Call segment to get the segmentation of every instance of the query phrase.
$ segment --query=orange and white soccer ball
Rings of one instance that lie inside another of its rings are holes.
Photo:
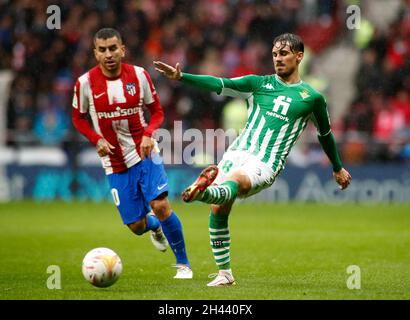
[[[107,248],[95,248],[88,252],[85,256],[83,260],[82,267],[82,272],[86,280],[96,287],[108,287],[114,284],[119,278],[121,274],[123,269],[121,260],[119,256],[112,250]]]

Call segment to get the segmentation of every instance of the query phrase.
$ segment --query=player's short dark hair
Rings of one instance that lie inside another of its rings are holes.
[[[274,45],[278,42],[282,44],[284,48],[288,43],[290,48],[290,49],[293,53],[298,52],[304,52],[304,44],[301,38],[297,35],[289,33],[285,33],[278,36],[273,40],[273,45]]]
[[[116,29],[110,28],[102,28],[95,33],[93,41],[95,47],[96,41],[98,39],[104,39],[104,40],[109,38],[116,37],[122,44],[122,38],[120,34]]]

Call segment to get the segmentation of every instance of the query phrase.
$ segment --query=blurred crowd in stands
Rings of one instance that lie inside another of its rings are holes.
[[[126,62],[144,67],[151,74],[166,113],[166,120],[163,127],[172,130],[175,121],[182,120],[183,128],[239,128],[247,111],[242,102],[199,91],[161,78],[152,67],[152,60],[161,60],[171,64],[180,62],[184,71],[228,77],[234,77],[249,74],[269,74],[274,72],[271,54],[272,39],[283,32],[294,32],[302,35],[308,49],[317,54],[347,30],[340,27],[340,12],[345,10],[346,0],[273,0],[269,1],[245,0],[202,0],[194,1],[158,0],[122,1],[106,0],[12,1],[2,0],[0,4],[0,69],[11,69],[15,73],[7,108],[8,144],[18,146],[38,144],[49,145],[63,145],[75,137],[70,121],[73,87],[76,79],[95,64],[92,39],[95,32],[102,27],[114,27],[120,31],[127,49]],[[344,152],[350,162],[405,157],[405,143],[409,144],[410,106],[410,0],[386,33],[374,28],[366,41],[357,44],[362,53],[360,66],[356,78],[357,95],[343,121]],[[47,5],[57,4],[61,9],[61,30],[50,30],[46,27]],[[323,28],[323,32],[307,33],[308,27]]]
[[[382,32],[370,24],[365,24],[369,30],[362,30],[363,34],[368,32],[368,36],[361,37],[358,32],[355,43],[357,48],[361,50],[361,60],[355,78],[356,93],[355,98],[345,116],[343,120],[343,128],[347,142],[345,146],[346,156],[353,162],[358,162],[377,159],[382,161],[397,160],[409,161],[410,157],[410,1],[407,0],[405,5],[387,31]]]

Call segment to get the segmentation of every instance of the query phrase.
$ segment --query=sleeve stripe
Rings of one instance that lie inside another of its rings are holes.
[[[143,91],[144,101],[145,104],[150,104],[154,102],[155,101],[156,91],[149,75],[146,71],[145,69],[135,66],[135,69],[137,77],[140,83],[140,87]]]
[[[237,90],[229,88],[222,88],[221,95],[226,96],[232,97],[241,98],[246,100],[247,99],[253,95],[253,92],[244,92]]]
[[[326,136],[330,134],[332,130],[331,129],[325,134],[321,135],[319,131],[318,134],[318,135],[322,137]]]
[[[88,111],[87,94],[91,91],[90,89],[90,85],[88,77],[88,74],[89,73],[85,74],[79,78],[76,84],[76,99],[77,105],[75,106],[73,102],[73,106],[77,108],[81,113],[85,113]]]
[[[79,105],[79,90],[80,84],[79,86],[79,81],[77,81],[74,87],[74,94],[72,103],[72,107],[76,109],[78,109]]]
[[[156,90],[155,89],[152,81],[149,75],[146,70],[143,70],[143,72],[147,81],[149,85],[150,90],[153,95],[156,94]]]

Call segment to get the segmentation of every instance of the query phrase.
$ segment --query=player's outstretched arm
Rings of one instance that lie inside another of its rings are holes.
[[[157,71],[168,78],[172,80],[180,80],[182,75],[182,74],[179,62],[178,64],[177,62],[175,67],[174,67],[160,61],[154,61],[153,63],[155,67],[156,72]]]
[[[341,170],[337,172],[333,172],[333,175],[336,181],[339,185],[341,190],[342,190],[348,187],[352,178],[349,172],[343,168]]]
[[[251,92],[252,92],[261,85],[262,77],[253,75],[249,75],[236,78],[222,78],[209,75],[199,75],[182,72],[178,62],[174,67],[160,61],[153,61],[155,69],[164,76],[172,80],[179,80],[184,83],[207,91],[215,92],[218,94],[234,97],[248,98]],[[224,93],[223,88],[227,89]]]
[[[216,77],[208,75],[198,75],[182,72],[179,62],[173,67],[167,64],[160,61],[153,61],[156,70],[163,75],[168,78],[172,80],[179,80],[185,84],[193,86],[197,88],[218,93],[221,93],[223,86],[221,78]]]

